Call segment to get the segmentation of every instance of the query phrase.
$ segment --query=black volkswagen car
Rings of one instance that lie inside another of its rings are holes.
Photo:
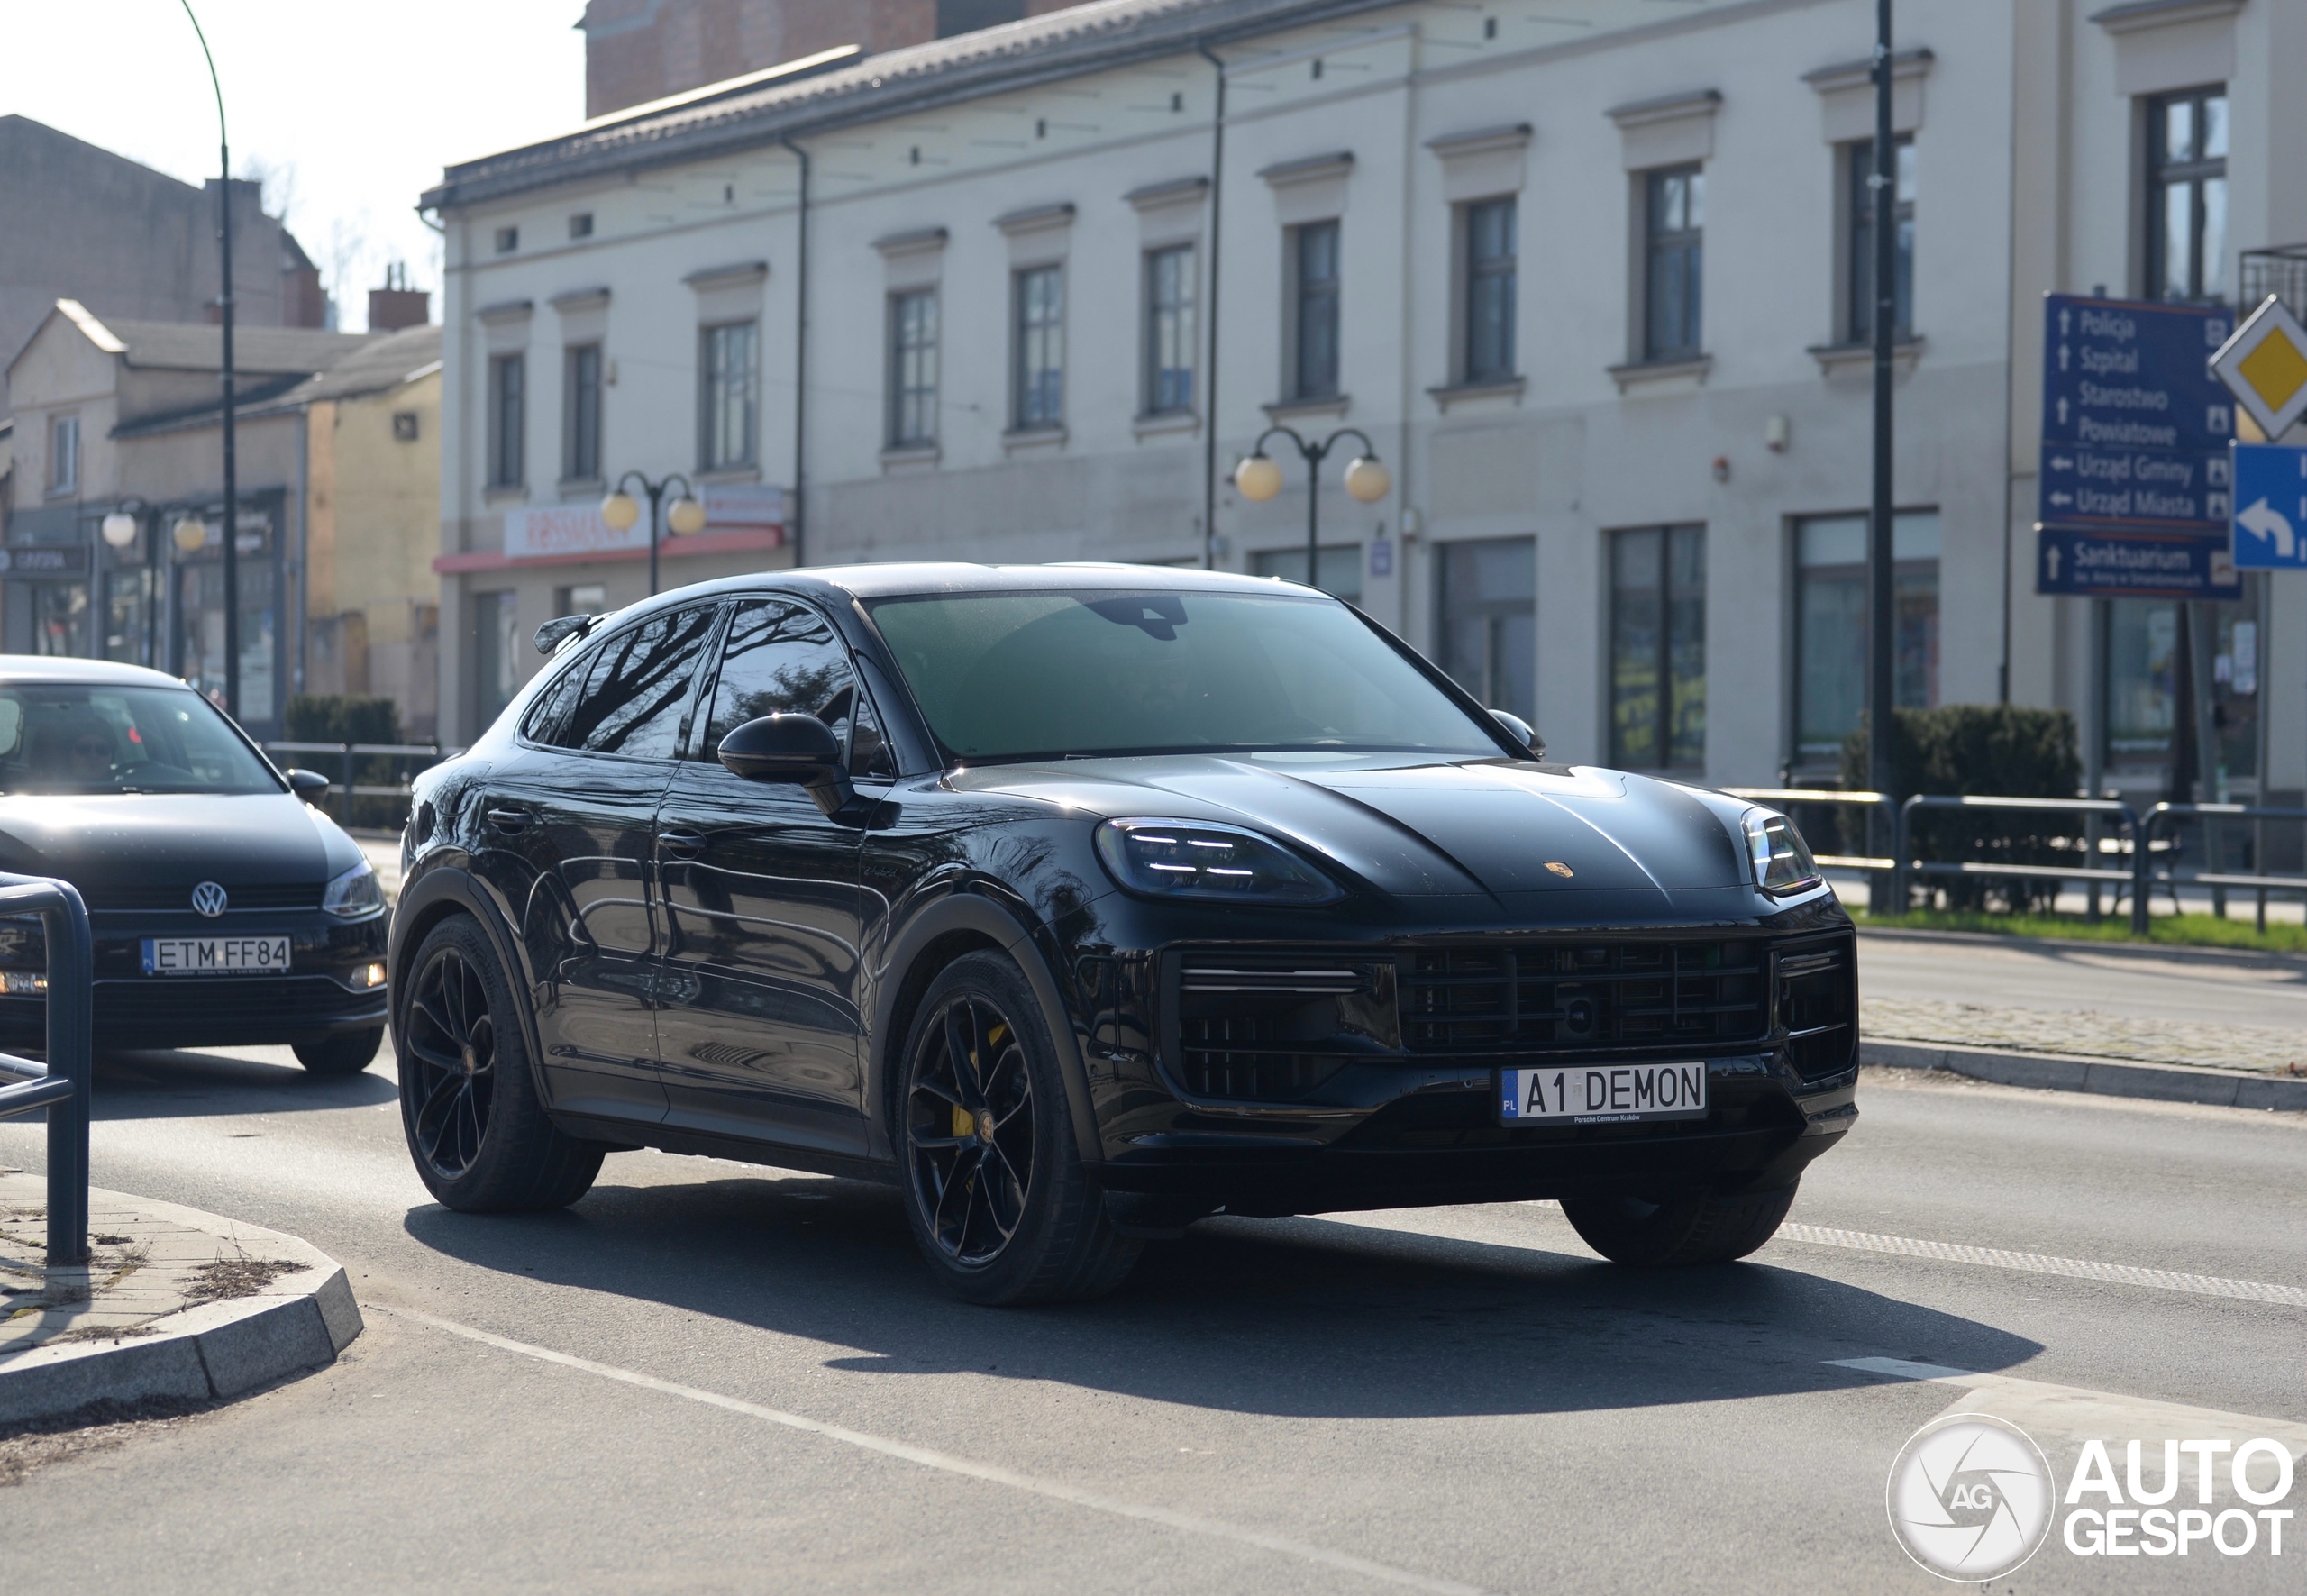
[[[894,1182],[930,1266],[962,1296],[989,1302],[1082,1297],[1117,1282],[1143,1245],[1201,1218],[1556,1197],[1586,1240],[1611,1259],[1653,1266],[1735,1259],[1773,1234],[1805,1167],[1851,1126],[1857,1049],[1854,932],[1787,819],[1712,791],[1616,771],[1549,763],[1525,725],[1488,711],[1396,637],[1336,599],[1270,580],[1143,567],[920,565],[819,570],[713,582],[540,630],[550,662],[470,752],[420,779],[390,958],[405,1128],[422,1179],[446,1206],[480,1211],[566,1205],[589,1188],[606,1151],[645,1145]]]
[[[75,659],[11,656],[0,661],[0,871],[59,877],[77,887],[90,914],[94,959],[93,1043],[98,1050],[287,1043],[306,1069],[323,1074],[359,1072],[376,1055],[387,1024],[385,900],[375,871],[351,838],[305,798],[329,785],[317,774],[278,771],[228,718],[180,680],[139,667]],[[0,919],[0,1049],[37,1050],[44,1044],[46,953],[40,921]]]

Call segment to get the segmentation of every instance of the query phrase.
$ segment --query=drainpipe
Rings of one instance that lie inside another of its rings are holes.
[[[791,502],[788,513],[788,532],[795,568],[805,564],[806,429],[807,401],[806,385],[808,321],[808,269],[807,230],[810,167],[809,155],[789,136],[780,136],[780,144],[797,158],[799,172],[799,199],[797,214],[795,377]]]
[[[1204,569],[1214,569],[1215,542],[1215,503],[1217,492],[1218,348],[1220,262],[1226,83],[1225,64],[1202,41],[1196,41],[1196,50],[1213,66],[1215,76],[1212,163],[1209,193],[1210,214],[1207,280],[1207,359],[1204,509],[1202,519]]]

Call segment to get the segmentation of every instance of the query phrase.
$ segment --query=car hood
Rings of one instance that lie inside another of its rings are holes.
[[[1736,802],[1677,784],[1599,768],[1569,768],[1506,761],[1428,762],[1365,759],[1284,764],[1263,759],[1188,756],[1068,761],[1062,764],[987,768],[955,775],[954,785],[1038,797],[1108,817],[1135,815],[1242,824],[1290,840],[1396,896],[1628,891],[1671,895],[1747,889],[1747,868],[1731,829]]]
[[[188,885],[212,879],[232,885],[317,883],[353,865],[361,857],[356,845],[330,820],[289,794],[186,795],[0,796],[0,871],[60,877],[83,889]]]

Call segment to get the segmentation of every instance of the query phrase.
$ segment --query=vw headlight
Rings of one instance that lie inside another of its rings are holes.
[[[366,861],[331,880],[324,892],[322,907],[324,911],[341,919],[360,920],[382,912],[387,906],[380,882],[372,866]]]
[[[1148,897],[1299,905],[1325,904],[1344,896],[1341,889],[1326,875],[1278,844],[1250,831],[1220,825],[1133,818],[1104,821],[1097,829],[1094,841],[1100,859],[1116,881],[1125,889]]]
[[[1755,884],[1764,893],[1780,897],[1817,887],[1821,879],[1812,855],[1790,817],[1769,809],[1749,809],[1742,818]]]

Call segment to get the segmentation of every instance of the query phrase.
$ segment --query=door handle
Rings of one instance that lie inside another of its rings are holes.
[[[527,811],[515,808],[491,808],[486,811],[486,818],[494,828],[506,834],[516,834],[525,830],[531,825],[533,817]]]
[[[661,833],[658,839],[659,849],[663,853],[679,856],[690,856],[704,851],[707,839],[700,834],[684,830]]]

